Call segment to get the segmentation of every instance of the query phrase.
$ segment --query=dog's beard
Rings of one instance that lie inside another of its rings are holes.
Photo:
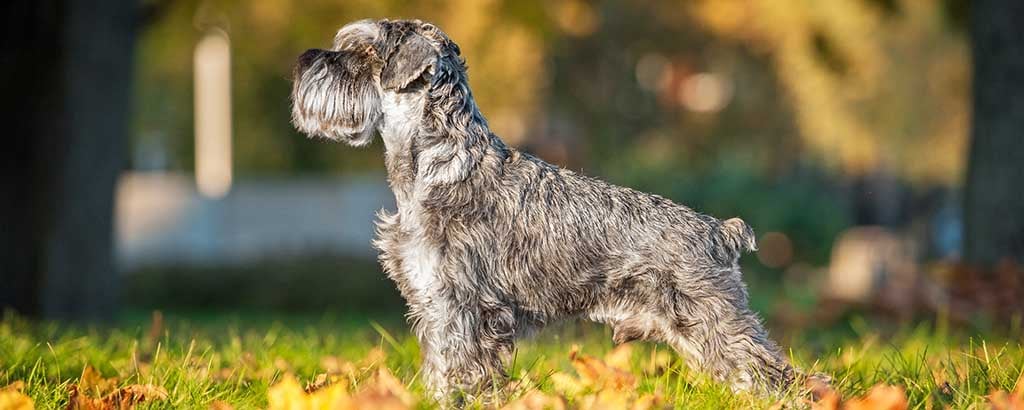
[[[334,64],[321,58],[297,74],[292,94],[292,122],[301,131],[311,136],[319,136],[333,141],[344,142],[354,146],[363,146],[372,141],[376,126],[381,116],[379,96],[373,84],[369,70],[355,70]]]

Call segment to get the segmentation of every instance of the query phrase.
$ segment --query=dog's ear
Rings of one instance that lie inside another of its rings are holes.
[[[437,52],[427,39],[417,34],[411,34],[407,35],[392,54],[386,63],[381,74],[381,83],[383,88],[387,90],[401,90],[405,88],[415,80],[419,78],[431,67],[437,62]]]

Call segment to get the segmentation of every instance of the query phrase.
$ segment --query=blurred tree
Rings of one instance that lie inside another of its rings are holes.
[[[927,0],[847,0],[779,2],[772,0],[704,0],[688,3],[692,14],[710,31],[723,37],[738,40],[770,56],[780,82],[789,95],[803,139],[814,155],[849,175],[862,176],[881,169],[913,182],[953,184],[959,182],[963,168],[962,152],[966,141],[969,80],[968,48],[963,34],[948,13],[958,5],[957,0],[942,2]]]
[[[1024,263],[1024,31],[1019,27],[1024,18],[1024,2],[1017,0],[979,0],[971,4],[972,9],[970,29],[974,64],[973,82],[974,91],[973,102],[974,106],[964,208],[965,236],[964,258],[969,263],[988,268],[1004,260],[1012,260],[1019,264]]]
[[[110,314],[115,303],[117,275],[113,261],[113,211],[115,183],[125,157],[130,104],[136,1],[132,0],[17,0],[4,3],[5,30],[0,51],[5,96],[3,110],[10,120],[5,122],[8,144],[0,153],[0,264],[0,308],[12,308],[24,314],[62,319],[101,318]]]

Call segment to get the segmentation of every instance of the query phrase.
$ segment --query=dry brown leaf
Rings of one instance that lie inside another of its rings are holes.
[[[609,366],[620,370],[627,371],[631,370],[632,348],[630,344],[621,344],[605,355],[604,358],[605,363]]]
[[[661,396],[649,394],[637,397],[635,388],[637,383],[635,375],[626,370],[631,367],[632,349],[625,343],[606,355],[603,361],[580,353],[578,346],[573,346],[569,355],[578,378],[561,372],[555,372],[549,377],[554,389],[565,397],[561,397],[563,405],[566,397],[573,397],[577,409],[622,409],[649,410],[662,404]],[[515,404],[517,409],[530,409],[537,408],[547,402],[542,393],[531,394],[529,402],[526,397],[510,404]]]
[[[837,393],[833,391],[829,391],[822,396],[818,400],[811,403],[811,410],[838,410],[840,403],[840,397]]]
[[[904,410],[908,408],[908,402],[903,388],[898,386],[884,385],[880,384],[873,386],[865,396],[848,400],[843,405],[843,410]]]
[[[834,390],[826,378],[812,375],[805,379],[804,383],[810,394],[813,401],[821,401],[826,398],[834,398],[835,405],[838,405],[839,399],[839,395]]]
[[[546,394],[538,390],[533,390],[520,398],[505,405],[502,409],[505,410],[565,410],[567,407],[564,399],[558,396]]]
[[[360,362],[360,370],[365,372],[366,371],[385,364],[387,356],[385,352],[380,347],[373,347]]]
[[[989,395],[989,399],[991,406],[994,410],[1024,410],[1024,375],[1023,373],[1016,383],[1016,385],[1013,392],[999,391],[995,391]]]
[[[156,401],[168,399],[168,392],[162,387],[150,384],[135,384],[120,388],[103,398],[103,402],[112,408],[123,409],[128,409],[133,408],[136,404],[148,401]]]
[[[595,389],[603,389],[607,388],[619,390],[628,390],[633,389],[636,385],[636,379],[634,375],[626,371],[620,370],[609,366],[604,362],[595,358],[573,351],[570,356],[572,359],[572,365],[576,370],[583,384]]]
[[[631,408],[633,410],[649,410],[657,408],[662,405],[664,401],[663,397],[657,394],[647,394],[639,397],[633,404]]]
[[[629,408],[630,394],[621,390],[603,389],[594,394],[585,396],[579,399],[577,408],[580,410],[602,410],[625,409]]]
[[[289,374],[268,390],[269,410],[314,409],[346,410],[351,409],[367,409],[402,410],[411,408],[417,403],[413,396],[398,379],[393,376],[386,368],[380,368],[372,377],[362,383],[355,395],[350,393],[345,383],[328,383],[308,392],[302,388],[294,377]]]
[[[118,383],[117,377],[107,378],[103,378],[95,368],[87,365],[83,370],[76,388],[81,392],[84,392],[94,397],[101,397],[114,390]]]
[[[358,408],[373,409],[403,409],[412,408],[416,401],[412,394],[406,389],[404,385],[385,368],[380,368],[372,379],[361,387],[360,391],[353,397],[353,401]]]
[[[146,401],[163,400],[168,397],[167,391],[161,387],[149,384],[139,384],[126,386],[115,390],[102,398],[92,397],[86,393],[88,390],[81,389],[79,385],[72,384],[68,386],[69,396],[68,410],[95,410],[132,409],[138,404]]]
[[[811,409],[818,410],[906,410],[909,406],[906,395],[902,387],[880,384],[874,386],[863,396],[842,401],[841,396],[826,384],[814,386],[811,381],[807,381],[812,393],[817,400],[811,403]]]
[[[209,406],[209,410],[235,410],[234,406],[227,402],[219,400],[211,402]]]
[[[17,380],[1,388],[0,387],[0,391],[15,391],[20,392],[24,390],[25,386],[24,381]]]
[[[306,384],[304,388],[304,393],[311,393],[321,389],[327,386],[335,383],[339,381],[338,377],[324,373],[322,373],[315,376],[314,380]]]

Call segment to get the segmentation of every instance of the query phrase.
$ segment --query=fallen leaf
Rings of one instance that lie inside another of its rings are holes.
[[[25,385],[21,382],[15,382],[10,385],[0,390],[0,409],[5,410],[34,410],[34,403],[32,399],[20,391]],[[17,387],[13,385],[20,383]]]
[[[621,344],[604,356],[604,360],[607,365],[614,368],[625,371],[629,371],[632,366],[632,348],[630,344]]]
[[[841,399],[839,395],[835,392],[830,390],[820,397],[815,401],[811,402],[811,410],[838,410]]]
[[[147,401],[156,401],[168,399],[168,392],[162,387],[150,384],[134,384],[120,388],[103,398],[103,402],[110,407],[120,409],[129,409],[134,407],[134,405]]]
[[[559,396],[546,394],[538,390],[533,390],[516,400],[506,404],[502,409],[505,410],[566,410],[565,400]]]
[[[866,396],[851,399],[843,404],[843,410],[905,410],[909,405],[907,402],[907,396],[902,387],[879,384],[871,388]]]
[[[403,409],[412,408],[416,401],[412,394],[406,389],[404,385],[385,368],[380,368],[370,382],[363,385],[358,393],[353,397],[353,401],[357,408],[374,409]]]
[[[329,409],[351,409],[351,399],[344,385],[339,383],[307,394],[291,374],[286,374],[279,382],[268,389],[268,410]]]
[[[335,377],[325,373],[322,373],[315,376],[314,380],[306,384],[303,390],[306,393],[311,393],[321,389],[338,381],[339,380]]]
[[[233,410],[236,408],[229,403],[219,400],[211,402],[209,406],[209,410]]]
[[[616,368],[608,366],[605,362],[589,356],[577,353],[571,355],[573,366],[579,375],[580,380],[586,385],[596,390],[600,389],[609,388],[619,390],[626,390],[633,389],[636,385],[636,379],[634,375],[626,371],[620,370]]]
[[[0,391],[16,391],[20,392],[24,390],[25,385],[24,381],[17,380],[0,389]]]
[[[630,400],[630,395],[625,392],[620,390],[605,389],[594,394],[588,395],[581,398],[577,407],[580,410],[626,409]]]
[[[1013,392],[1000,391],[996,391],[990,394],[988,398],[992,408],[995,410],[1024,410],[1024,375],[1023,373],[1017,381]]]
[[[805,385],[812,397],[812,400],[816,401],[820,401],[828,397],[833,396],[836,398],[836,402],[838,405],[838,394],[833,389],[827,378],[815,375],[809,375],[805,381]]]
[[[373,347],[360,362],[360,370],[364,372],[385,364],[387,356],[385,352],[380,347]]]
[[[412,408],[416,402],[414,396],[406,389],[404,385],[385,368],[379,368],[375,374],[359,385],[355,393],[351,394],[345,383],[330,383],[325,379],[317,378],[311,385],[321,381],[324,385],[308,390],[302,388],[293,375],[287,374],[276,384],[268,390],[268,398],[269,410],[328,409],[334,410],[365,409],[402,410]]]
[[[103,378],[95,368],[89,365],[85,366],[77,384],[78,391],[83,392],[87,392],[94,397],[100,397],[114,390],[118,383],[117,377],[107,378]]]
[[[1024,410],[1024,395],[1016,393],[1009,393],[1005,391],[996,391],[989,395],[989,400],[992,410]]]
[[[587,387],[577,378],[561,372],[552,373],[549,378],[555,390],[564,395],[569,396],[575,396],[581,394]]]
[[[149,384],[139,384],[122,387],[101,398],[93,397],[85,393],[87,390],[81,390],[79,385],[73,384],[68,386],[69,396],[68,410],[94,410],[133,409],[137,404],[147,401],[165,400],[168,396],[167,391],[161,387]]]
[[[662,396],[658,394],[647,394],[639,397],[633,404],[631,410],[649,410],[657,408],[663,404],[664,400]]]

